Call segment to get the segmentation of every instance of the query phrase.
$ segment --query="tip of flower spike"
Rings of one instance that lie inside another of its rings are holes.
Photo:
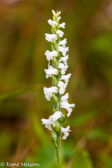
[[[61,13],[61,11],[57,12],[58,14],[59,16]]]
[[[55,15],[55,11],[53,9],[52,11],[53,15]]]
[[[61,11],[58,12],[57,10],[57,14],[53,9],[52,11],[53,15],[55,15],[59,16],[61,13]]]

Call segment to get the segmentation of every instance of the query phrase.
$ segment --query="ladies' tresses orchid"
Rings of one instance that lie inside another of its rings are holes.
[[[45,53],[46,57],[48,61],[48,69],[45,69],[46,77],[47,78],[51,77],[52,79],[52,86],[49,88],[44,87],[43,89],[46,98],[49,102],[52,98],[53,106],[53,110],[54,114],[52,115],[47,119],[42,119],[42,124],[44,124],[46,128],[52,131],[52,140],[54,144],[56,150],[57,160],[57,164],[58,168],[61,168],[60,157],[59,151],[60,145],[61,132],[63,135],[63,139],[65,139],[68,137],[70,130],[70,125],[65,128],[61,127],[66,118],[70,116],[72,111],[72,108],[75,107],[75,104],[69,104],[68,101],[69,95],[67,92],[64,96],[63,94],[65,93],[69,80],[71,76],[71,73],[67,74],[65,74],[67,70],[68,66],[67,63],[68,57],[67,52],[69,51],[69,47],[66,47],[67,40],[66,38],[62,39],[61,38],[63,37],[64,33],[60,28],[64,29],[65,27],[65,22],[64,22],[60,24],[60,19],[61,19],[60,15],[61,11],[56,13],[53,9],[52,11],[53,15],[53,20],[49,19],[48,22],[51,27],[51,30],[53,34],[45,34],[45,39],[49,42],[51,42],[51,47],[52,51],[47,50]],[[65,111],[62,110],[65,109]]]

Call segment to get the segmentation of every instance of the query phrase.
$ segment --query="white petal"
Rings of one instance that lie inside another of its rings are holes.
[[[67,65],[68,55],[64,57],[61,57],[60,62],[63,61],[63,64],[66,65]]]
[[[52,27],[54,27],[58,25],[59,24],[55,21],[51,21],[53,20],[49,19],[48,22]]]
[[[65,39],[59,42],[59,47],[61,44],[64,48],[67,42],[67,39],[65,37]]]
[[[53,57],[57,57],[58,56],[58,52],[56,51],[51,51],[51,52],[48,50],[45,52],[46,58],[48,61],[53,60]]]
[[[62,75],[61,80],[64,80],[66,84],[67,83],[68,83],[70,76],[71,78],[71,73],[70,73],[66,75]]]
[[[58,82],[59,92],[60,94],[64,94],[65,90],[66,90],[67,84],[61,81]]]
[[[47,34],[46,32],[45,37],[46,35],[45,39],[50,42],[52,42],[56,41],[58,37],[57,36],[56,34]]]
[[[60,117],[61,119],[62,113],[61,111],[58,111],[56,112],[52,115],[48,118],[50,119],[41,119],[43,125],[44,123],[45,127],[51,131],[52,130],[52,126],[55,126],[55,121],[59,119]]]
[[[61,13],[61,11],[59,11],[58,14],[59,16]]]
[[[54,87],[47,88],[45,87],[43,88],[45,96],[48,101],[50,101],[50,100],[53,95],[53,93],[57,93],[58,92],[58,88],[54,86]]]
[[[51,120],[47,119],[41,119],[43,125],[44,123],[45,125],[45,127],[51,131],[52,130],[51,126],[52,124]]]
[[[59,30],[57,30],[56,33],[59,37],[63,37],[64,33],[63,31]]]
[[[61,23],[59,27],[61,28],[65,28],[65,22]]]
[[[53,15],[57,15],[57,16],[61,14],[61,11],[60,11],[56,13],[53,9],[52,11]]]
[[[47,69],[45,69],[46,77],[46,78],[51,77],[53,76],[51,75],[57,75],[58,73],[58,71],[55,67],[54,69],[51,65],[47,67],[49,68]]]
[[[63,55],[64,56],[66,56],[67,51],[69,51],[69,47],[65,47],[59,46],[58,49]]]
[[[53,9],[52,11],[53,15],[55,15],[55,11]]]
[[[66,93],[63,97],[62,95],[61,101],[67,101],[67,100],[69,97],[69,93]]]
[[[61,111],[58,111],[56,112],[51,116],[49,118],[52,122],[53,126],[54,126],[56,119],[57,121],[60,117],[61,119],[62,113]]]
[[[64,134],[63,139],[65,139],[69,136],[69,132],[71,132],[70,127],[71,126],[67,126],[66,128],[61,127],[61,132]]]
[[[64,74],[66,73],[68,66],[69,65],[64,65],[63,63],[59,63],[58,68],[61,69],[61,73]]]

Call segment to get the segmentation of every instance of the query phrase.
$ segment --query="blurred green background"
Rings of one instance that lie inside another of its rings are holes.
[[[62,11],[62,21],[66,22],[65,36],[68,41],[67,45],[70,47],[68,64],[69,62],[69,67],[68,72],[73,73],[66,91],[70,93],[69,103],[76,103],[72,116],[65,122],[64,126],[71,125],[72,132],[66,141],[62,141],[61,151],[62,155],[63,168],[112,168],[112,1],[110,0],[25,0],[0,0],[0,162],[22,162],[39,163],[41,168],[56,168],[55,153],[51,140],[49,131],[45,129],[41,122],[41,118],[48,118],[52,113],[51,103],[47,102],[44,96],[43,90],[43,86],[49,87],[51,82],[45,78],[44,68],[47,68],[47,61],[44,54],[45,50],[50,49],[50,44],[45,41],[45,33],[50,33],[50,27],[46,21],[52,17],[51,9]]]

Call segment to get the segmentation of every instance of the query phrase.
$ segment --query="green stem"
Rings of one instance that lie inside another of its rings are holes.
[[[55,147],[56,153],[57,164],[57,168],[62,168],[61,161],[60,152],[60,148],[61,136],[59,134],[58,141],[58,145],[59,146]]]

